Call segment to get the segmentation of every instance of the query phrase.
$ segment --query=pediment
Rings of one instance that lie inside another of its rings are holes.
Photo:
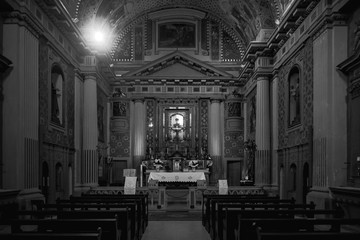
[[[167,77],[171,76],[172,77],[190,78],[193,77],[232,77],[227,73],[219,70],[212,66],[181,52],[177,51],[161,58],[157,60],[134,71],[128,73],[123,76],[130,77],[135,77],[144,76],[156,78]]]

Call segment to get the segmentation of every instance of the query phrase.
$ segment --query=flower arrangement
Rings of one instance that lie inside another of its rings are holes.
[[[189,163],[189,167],[193,168],[197,168],[199,165],[199,164],[198,160],[191,160]]]
[[[164,165],[163,161],[159,160],[161,159],[156,158],[154,161],[153,165],[156,169],[157,170],[158,170],[163,167],[163,163]]]

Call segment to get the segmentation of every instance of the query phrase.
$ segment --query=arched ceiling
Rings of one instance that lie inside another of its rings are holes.
[[[87,23],[95,19],[101,19],[109,25],[113,35],[119,35],[129,25],[146,14],[165,9],[182,8],[193,9],[203,11],[207,16],[218,20],[227,27],[242,45],[245,49],[249,42],[254,40],[261,29],[272,29],[276,27],[275,21],[282,19],[280,18],[293,0],[67,0],[63,0],[62,3],[67,8],[70,15],[81,30],[85,28]]]

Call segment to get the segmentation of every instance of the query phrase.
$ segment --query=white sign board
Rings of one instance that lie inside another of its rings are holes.
[[[126,195],[134,195],[136,191],[136,185],[137,177],[127,177],[125,178],[124,193]]]
[[[224,180],[218,180],[219,182],[219,195],[227,195],[228,193],[228,184],[226,179]]]

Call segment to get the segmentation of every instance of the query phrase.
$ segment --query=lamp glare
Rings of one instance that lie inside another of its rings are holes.
[[[99,43],[102,43],[104,40],[104,34],[100,31],[95,31],[94,36],[94,40]]]

